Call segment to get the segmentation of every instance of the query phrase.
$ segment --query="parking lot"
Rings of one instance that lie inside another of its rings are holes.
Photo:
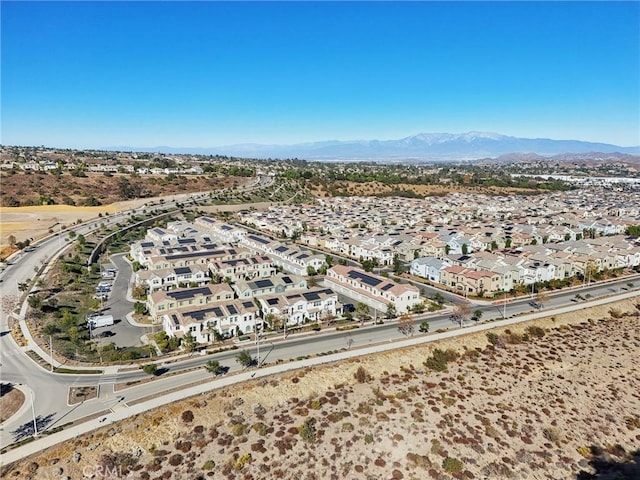
[[[141,345],[140,337],[152,329],[149,328],[134,326],[127,321],[126,316],[134,310],[134,303],[127,300],[126,296],[132,274],[131,266],[124,259],[124,254],[118,254],[111,257],[112,264],[102,265],[102,279],[96,287],[96,296],[102,296],[102,306],[98,313],[102,315],[113,315],[114,325],[99,327],[92,330],[93,339],[100,344],[114,343],[119,347],[124,347]],[[99,284],[103,284],[102,288],[98,290]],[[107,284],[112,285],[107,288]]]

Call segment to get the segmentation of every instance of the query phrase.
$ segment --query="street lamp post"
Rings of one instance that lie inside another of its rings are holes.
[[[50,368],[51,366],[51,372],[53,372],[54,368],[53,362],[53,358],[52,339],[52,335],[49,335],[50,351],[50,357],[51,363]]]
[[[506,313],[507,297],[507,293],[505,289],[505,294],[503,308],[503,319],[506,319]]]
[[[33,394],[33,390],[30,389],[31,402],[33,421],[34,433],[34,437],[38,437],[37,423],[35,414],[34,401]]]
[[[260,337],[258,332],[257,339],[257,368],[260,368]]]

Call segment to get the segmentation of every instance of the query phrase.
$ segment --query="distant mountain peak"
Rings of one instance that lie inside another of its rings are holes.
[[[470,142],[481,139],[497,140],[496,141],[509,137],[493,132],[471,131],[469,132],[456,134],[450,133],[422,133],[406,137],[400,140],[406,143],[415,142],[423,142],[429,144],[436,144],[448,142],[463,141]]]
[[[165,153],[192,153],[228,155],[255,158],[297,158],[310,160],[371,161],[401,162],[406,161],[463,161],[487,158],[495,158],[509,153],[534,154],[542,156],[549,156],[561,154],[583,154],[592,152],[640,155],[640,146],[624,147],[609,144],[570,140],[556,140],[544,138],[520,138],[492,132],[471,131],[463,133],[421,133],[396,140],[363,140],[310,142],[292,145],[266,145],[251,143],[224,146],[202,149],[189,148],[181,149],[163,149]]]

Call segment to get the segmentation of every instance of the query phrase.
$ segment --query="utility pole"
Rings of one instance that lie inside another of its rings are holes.
[[[50,348],[51,372],[53,372],[54,367],[53,362],[53,358],[52,341],[52,335],[49,336],[50,344]]]

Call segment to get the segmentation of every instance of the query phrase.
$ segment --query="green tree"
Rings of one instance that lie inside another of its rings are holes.
[[[29,306],[33,309],[37,309],[38,310],[42,308],[43,304],[43,298],[41,295],[37,294],[38,295],[33,295],[29,296],[27,301]]]
[[[628,235],[634,237],[640,237],[640,225],[631,225],[627,227],[625,231],[626,235]]]
[[[481,310],[477,309],[473,311],[473,316],[478,320],[480,320],[483,314],[483,312]]]
[[[75,345],[78,345],[80,338],[79,331],[77,326],[73,326],[68,329],[68,334],[70,342]]]
[[[372,271],[374,267],[374,263],[373,260],[367,259],[368,260],[364,260],[361,262],[363,270],[366,272],[370,272]]]
[[[439,305],[443,305],[445,301],[445,300],[443,296],[440,292],[437,292],[431,297],[434,302]]]
[[[355,312],[357,317],[361,319],[365,319],[369,317],[369,307],[366,303],[362,302],[358,302],[355,307]]]
[[[426,307],[423,301],[414,305],[410,308],[411,311],[415,313],[422,313],[425,311]]]
[[[461,250],[463,255],[467,255],[469,251],[468,249],[468,245],[465,243],[464,243],[461,248]]]
[[[245,368],[249,366],[253,363],[253,359],[249,352],[245,350],[241,350],[236,356],[236,361],[240,364]]]
[[[76,326],[76,321],[74,316],[69,309],[66,308],[62,310],[61,326],[64,330],[68,332],[70,328]]]
[[[43,333],[48,336],[56,334],[59,331],[57,326],[52,323],[48,323],[50,324],[45,325],[43,329]]]
[[[222,371],[222,367],[219,362],[220,361],[214,360],[209,360],[204,366],[207,371],[213,375],[219,375]]]
[[[145,314],[147,310],[146,304],[141,302],[135,302],[134,307],[134,312],[137,314]]]
[[[193,352],[195,349],[197,345],[197,341],[190,331],[184,335],[182,342],[185,348],[188,352]]]
[[[386,310],[385,315],[387,319],[395,318],[397,314],[396,307],[394,303],[390,301],[387,305],[387,309]]]
[[[403,272],[402,267],[399,255],[398,254],[394,254],[393,261],[393,270],[395,274],[399,274]]]
[[[145,374],[152,375],[156,375],[158,370],[158,366],[155,364],[146,364],[142,366],[142,369]]]
[[[430,326],[428,322],[424,321],[426,322],[422,322],[419,327],[419,331],[423,333],[429,332],[429,330]]]

